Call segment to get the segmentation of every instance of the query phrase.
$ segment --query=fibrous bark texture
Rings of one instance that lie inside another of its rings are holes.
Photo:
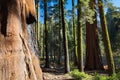
[[[34,22],[36,18],[35,13],[35,9],[34,0],[0,0],[0,80],[42,80],[42,72],[39,65],[39,61],[37,57],[34,53],[30,48],[28,43],[27,32],[27,24],[30,24]]]
[[[86,57],[85,70],[103,70],[102,58],[99,44],[98,34],[97,21],[97,16],[96,18],[97,13],[95,11],[95,15],[92,17],[96,20],[91,24],[88,22],[86,22]],[[89,6],[90,4],[91,9],[96,9],[95,4],[96,6],[96,0],[90,0]]]

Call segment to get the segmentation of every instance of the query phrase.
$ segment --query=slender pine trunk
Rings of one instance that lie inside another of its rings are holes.
[[[63,42],[64,48],[63,46],[64,50],[64,52],[65,60],[64,58],[65,62],[64,60],[65,64],[65,73],[66,73],[70,72],[69,59],[68,46],[67,35],[65,22],[64,11],[64,0],[61,0],[61,10],[62,22],[63,36]]]
[[[61,0],[59,0],[59,49],[58,60],[58,64],[59,66],[61,62],[61,58],[62,48],[62,37],[61,32],[62,28],[61,30],[62,25],[60,24],[62,24],[61,21]]]
[[[83,55],[82,42],[82,26],[81,15],[82,17],[81,12],[82,12],[81,9],[82,3],[81,5],[81,0],[78,0],[78,30],[77,34],[78,38],[77,42],[78,46],[78,67],[79,71],[83,72],[84,70],[83,65],[84,67],[83,62]]]
[[[45,63],[45,67],[48,68],[50,67],[49,63],[49,59],[48,46],[48,33],[47,20],[48,22],[47,17],[47,0],[44,0],[44,20],[45,32],[45,50],[46,56]]]
[[[75,10],[74,6],[75,8],[74,1],[75,0],[72,0],[72,13],[73,25],[73,37],[74,41],[73,39],[74,45],[74,65],[77,65],[77,60],[78,62],[77,57],[77,44],[76,31],[75,18]]]

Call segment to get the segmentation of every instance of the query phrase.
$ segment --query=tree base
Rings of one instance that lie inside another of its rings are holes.
[[[0,53],[0,80],[42,80],[42,72],[40,68],[38,58],[34,55],[33,54],[30,58],[30,56],[26,56],[22,50],[16,52],[10,51],[12,52],[7,52],[7,54],[3,54],[1,55]]]

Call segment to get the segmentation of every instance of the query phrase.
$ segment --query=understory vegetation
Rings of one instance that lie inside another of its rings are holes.
[[[120,72],[117,73],[112,75],[113,76],[109,76],[104,74],[100,74],[95,72],[94,74],[87,74],[84,72],[79,72],[79,70],[78,69],[74,69],[74,70],[70,72],[71,77],[72,76],[77,80],[120,80]]]

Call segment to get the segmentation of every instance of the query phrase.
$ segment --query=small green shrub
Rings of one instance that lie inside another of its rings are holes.
[[[112,76],[109,76],[107,80],[120,80],[117,78],[117,74],[113,74]]]
[[[95,73],[93,76],[93,79],[91,80],[107,80],[108,77],[106,76]]]
[[[71,70],[71,75],[77,80],[92,80],[90,79],[91,77],[91,76],[87,74],[86,74],[83,72],[78,72],[80,71],[76,69],[72,71]]]
[[[120,73],[119,71],[116,75],[116,77],[120,80]]]
[[[112,75],[113,76],[107,76],[96,73],[93,75],[92,76],[84,73],[85,72],[78,72],[80,71],[76,69],[72,71],[71,70],[71,74],[75,79],[76,80],[120,80],[120,72],[117,73]]]

